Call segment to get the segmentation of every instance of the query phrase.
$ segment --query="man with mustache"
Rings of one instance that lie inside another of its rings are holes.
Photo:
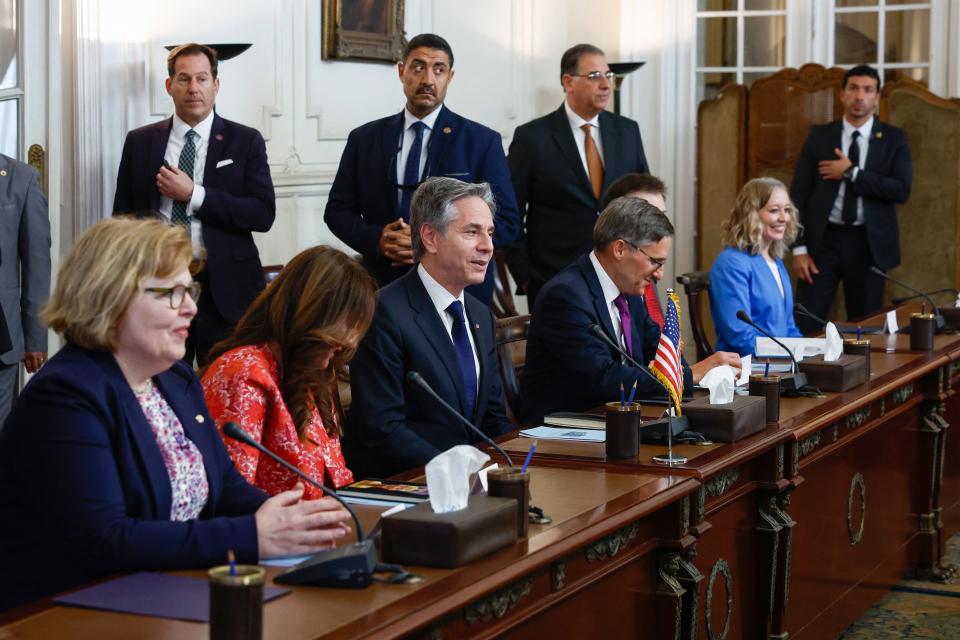
[[[880,98],[880,79],[876,70],[865,64],[846,71],[840,98],[845,112],[841,120],[813,127],[797,162],[790,195],[798,210],[801,231],[793,246],[793,265],[798,277],[796,301],[821,318],[828,315],[839,283],[843,282],[847,318],[856,319],[882,309],[884,279],[870,270],[874,266],[885,271],[898,266],[900,258],[896,204],[903,204],[909,197],[912,179],[911,158],[905,131],[878,120],[874,114]],[[796,314],[796,324],[805,334],[819,331],[821,326],[809,318]]]
[[[506,416],[496,348],[495,325],[491,310],[464,290],[483,281],[493,250],[495,202],[489,184],[468,184],[452,178],[431,177],[416,190],[411,202],[412,255],[419,265],[380,291],[373,323],[361,343],[351,364],[352,404],[343,447],[348,465],[357,477],[386,477],[424,464],[452,446],[477,442],[476,436],[420,388],[405,383],[407,372],[416,371],[449,404],[491,438],[513,428]]]
[[[486,182],[490,184],[498,206],[495,246],[507,246],[519,231],[519,218],[509,172],[499,133],[455,114],[444,105],[446,93],[454,74],[452,49],[445,39],[435,34],[421,34],[409,40],[398,68],[407,102],[401,113],[365,124],[350,133],[328,201],[324,218],[333,233],[363,257],[363,263],[382,287],[409,271],[414,262],[409,217],[410,200],[415,189],[429,176],[446,176],[469,182]],[[489,304],[493,294],[493,272],[491,268],[482,282],[471,288],[473,295]]]

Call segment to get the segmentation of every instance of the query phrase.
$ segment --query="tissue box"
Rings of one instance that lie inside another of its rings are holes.
[[[381,554],[384,562],[429,567],[456,568],[517,541],[517,500],[509,498],[499,498],[479,495],[470,497],[467,508],[459,511],[439,514],[434,513],[428,501],[382,519],[382,533]]]
[[[843,354],[837,361],[825,362],[822,355],[812,356],[799,362],[800,370],[806,374],[808,384],[819,388],[824,391],[839,392],[848,390],[867,381],[867,368],[865,358],[859,355]]]
[[[731,403],[719,405],[711,405],[708,398],[700,398],[682,405],[682,413],[689,419],[689,430],[701,433],[710,440],[717,442],[734,442],[760,431],[766,427],[766,398],[758,396],[735,396]]]

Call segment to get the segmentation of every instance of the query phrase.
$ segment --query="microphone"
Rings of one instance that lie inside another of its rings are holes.
[[[506,461],[511,469],[516,469],[507,453],[490,437],[474,425],[443,399],[434,390],[417,371],[411,370],[405,376],[407,381],[420,387],[425,391],[467,427],[472,432],[478,436],[497,451]]]
[[[895,305],[899,305],[919,297],[923,297],[923,294],[915,294],[910,296],[905,296],[892,298],[891,302]],[[958,290],[951,288],[943,288],[926,293],[931,296],[943,293],[949,293],[955,296],[958,294]]]
[[[920,297],[924,298],[931,306],[934,316],[936,329],[942,329],[944,326],[944,319],[940,312],[939,308],[935,304],[928,294],[918,290],[903,282],[890,276],[875,266],[871,266],[870,270],[874,273],[910,291]]]
[[[303,562],[292,567],[275,578],[276,582],[295,585],[304,584],[335,587],[360,588],[368,586],[372,580],[372,575],[377,564],[376,551],[373,540],[367,539],[357,514],[335,491],[308,476],[296,467],[261,444],[234,422],[229,422],[223,425],[223,433],[229,437],[253,448],[266,455],[340,503],[352,516],[356,529],[358,542],[351,544],[319,552]]]
[[[791,359],[793,368],[793,372],[792,376],[784,376],[780,378],[781,387],[784,393],[792,394],[798,392],[807,385],[806,375],[800,371],[798,362],[791,351],[781,341],[759,326],[755,324],[746,312],[742,310],[737,310],[736,317],[740,320],[748,324],[783,348]]]
[[[826,326],[828,323],[828,321],[817,315],[808,310],[803,304],[799,303],[794,303],[794,309],[801,314],[813,320],[821,325]]]

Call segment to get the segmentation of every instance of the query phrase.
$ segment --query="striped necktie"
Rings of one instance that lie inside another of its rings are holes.
[[[178,168],[193,180],[193,173],[196,154],[196,147],[194,139],[197,135],[195,130],[191,129],[186,132],[186,141],[179,157]],[[174,201],[171,215],[172,223],[182,225],[189,226],[190,222],[190,216],[186,213],[188,201]]]

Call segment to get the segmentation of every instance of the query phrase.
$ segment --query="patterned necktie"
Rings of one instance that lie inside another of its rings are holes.
[[[621,293],[613,302],[618,309],[623,337],[627,353],[632,357],[634,356],[632,345],[632,327],[631,318],[626,297]]]
[[[644,300],[647,311],[651,319],[662,329],[664,322],[663,314],[658,301],[656,287],[653,281],[650,281],[644,291]]]
[[[451,335],[458,358],[465,388],[465,413],[468,418],[472,418],[477,394],[477,374],[474,360],[474,356],[469,339],[463,311],[463,305],[459,300],[455,300],[446,309],[453,319]]]
[[[422,121],[417,121],[410,126],[415,131],[415,138],[408,154],[403,179],[404,188],[402,190],[400,212],[404,221],[409,221],[409,208],[414,188],[420,180],[420,163],[424,133],[427,127]]]
[[[854,192],[854,186],[851,180],[846,180],[844,197],[843,201],[842,218],[844,224],[851,225],[855,223],[857,219],[857,196]],[[860,132],[856,129],[852,135],[850,146],[847,154],[852,164],[852,167],[859,167],[860,151],[858,140]]]
[[[592,136],[592,125],[585,124],[581,126],[585,136],[584,141],[584,149],[587,162],[589,177],[595,198],[601,198],[601,192],[604,179],[604,168],[598,151]]]
[[[196,155],[196,148],[194,139],[197,135],[196,130],[190,129],[186,134],[186,141],[179,157],[178,168],[193,180],[193,172]],[[171,220],[175,224],[189,226],[190,222],[190,217],[186,212],[188,202],[184,201],[174,201],[172,208]]]

